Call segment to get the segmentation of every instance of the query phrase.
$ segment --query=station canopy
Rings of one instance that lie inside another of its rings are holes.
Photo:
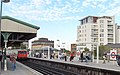
[[[18,46],[21,44],[19,43],[25,42],[29,42],[27,41],[35,37],[36,37],[37,33],[37,30],[41,28],[34,25],[30,24],[20,20],[7,16],[2,16],[1,25],[1,34],[2,32],[1,37],[1,43],[2,41],[1,45],[3,48],[4,44],[4,39],[5,41],[4,35],[5,35],[9,34],[8,41],[8,46]]]

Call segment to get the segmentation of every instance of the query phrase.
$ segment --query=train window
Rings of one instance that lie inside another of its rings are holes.
[[[26,54],[28,52],[24,51],[18,51],[18,54]]]

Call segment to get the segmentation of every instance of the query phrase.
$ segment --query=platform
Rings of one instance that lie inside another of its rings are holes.
[[[7,61],[7,71],[4,71],[0,69],[0,73],[2,73],[0,75],[42,75],[42,74],[24,65],[18,62],[16,62],[16,68],[13,72],[12,68],[12,64],[8,58]],[[0,62],[0,64],[1,64],[1,63]]]

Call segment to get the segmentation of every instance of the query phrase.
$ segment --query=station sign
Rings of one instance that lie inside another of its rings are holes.
[[[118,49],[114,49],[110,50],[110,60],[116,60],[117,50]]]

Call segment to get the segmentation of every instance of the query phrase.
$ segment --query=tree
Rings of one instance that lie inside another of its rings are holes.
[[[27,49],[28,53],[30,50],[31,49]]]
[[[22,49],[26,49],[26,46],[22,44],[21,44],[20,48]]]
[[[86,47],[84,48],[85,52],[88,52],[89,50],[90,49]]]
[[[110,47],[109,46],[101,45],[99,47],[99,57],[102,58],[103,54],[106,53],[110,52]],[[94,51],[94,55],[96,58],[97,54],[97,46]]]
[[[110,52],[110,47],[109,46],[101,45],[99,47],[99,54],[101,58],[105,52],[106,53]]]

